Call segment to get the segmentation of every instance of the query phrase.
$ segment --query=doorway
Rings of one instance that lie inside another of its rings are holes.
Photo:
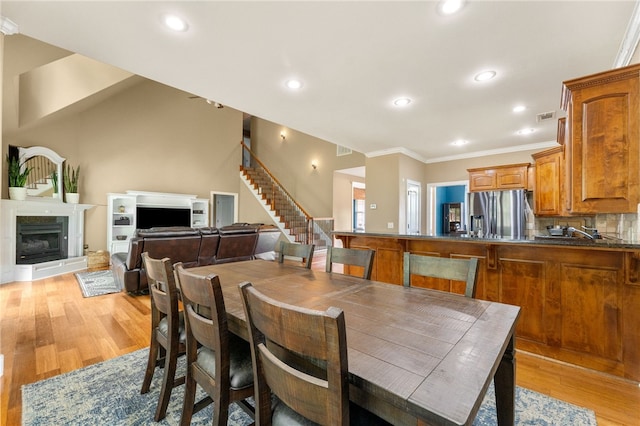
[[[415,181],[407,180],[407,200],[406,204],[407,220],[407,234],[420,234],[421,225],[420,214],[421,190],[421,183]]]
[[[238,193],[233,193],[217,192],[211,191],[211,226],[219,228],[225,226],[238,222]]]
[[[352,182],[352,201],[353,205],[352,214],[352,228],[353,232],[365,232],[365,184],[360,182]]]
[[[443,221],[443,204],[447,203],[460,202],[461,216],[460,229],[464,230],[468,229],[468,208],[466,200],[468,199],[468,181],[455,181],[451,182],[432,183],[427,185],[427,235],[443,235],[443,231],[442,227]]]

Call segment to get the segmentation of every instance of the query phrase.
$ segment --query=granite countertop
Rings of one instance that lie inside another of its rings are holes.
[[[590,239],[579,237],[553,237],[546,235],[538,235],[537,238],[523,239],[497,238],[486,238],[470,237],[466,234],[456,235],[435,235],[413,234],[385,233],[364,232],[342,231],[333,231],[333,235],[367,236],[387,238],[435,239],[433,240],[452,241],[487,243],[498,243],[559,246],[574,247],[598,247],[616,249],[629,249],[640,250],[640,242],[636,242],[606,238],[596,239]]]

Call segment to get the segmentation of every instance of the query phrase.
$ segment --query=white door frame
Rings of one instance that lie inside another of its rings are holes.
[[[406,179],[406,215],[405,232],[409,233],[408,225],[412,223],[410,219],[411,212],[409,198],[409,193],[412,188],[417,189],[418,196],[416,205],[417,207],[416,217],[417,221],[416,227],[417,231],[416,233],[419,234],[421,233],[421,182]]]
[[[468,199],[469,187],[469,183],[468,179],[463,181],[456,181],[432,183],[427,184],[427,235],[436,235],[436,204],[436,190],[438,187],[449,186],[456,186],[465,185],[465,200]],[[468,209],[467,203],[465,201],[462,215],[463,223],[466,223],[467,219],[466,217]]]
[[[234,220],[233,218],[234,223],[238,223],[238,193],[233,193],[217,191],[210,191],[210,198],[209,202],[210,206],[210,223],[212,227],[215,227],[215,196],[218,195],[233,196],[234,203],[234,210],[233,214]]]

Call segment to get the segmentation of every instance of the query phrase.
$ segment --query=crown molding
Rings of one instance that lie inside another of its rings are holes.
[[[627,28],[617,55],[613,65],[613,69],[628,66],[640,41],[640,3],[637,0]]]
[[[19,29],[17,24],[10,20],[10,19],[0,15],[0,32],[1,32],[5,35],[13,35],[19,33]]]
[[[432,158],[427,159],[412,151],[402,147],[376,151],[365,153],[365,156],[369,158],[393,154],[402,154],[426,164],[457,160],[496,155],[515,152],[552,148],[559,145],[555,140],[553,141],[543,142],[525,145],[520,145],[497,149],[473,152],[448,156]]]

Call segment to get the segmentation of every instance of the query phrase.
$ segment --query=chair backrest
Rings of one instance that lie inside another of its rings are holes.
[[[278,262],[283,264],[285,257],[293,257],[300,258],[306,268],[309,269],[311,268],[312,261],[315,245],[301,244],[292,243],[281,241],[280,248],[278,255]]]
[[[152,306],[160,312],[160,320],[165,316],[169,316],[177,327],[177,322],[172,320],[178,317],[178,295],[172,263],[169,258],[156,259],[149,256],[148,252],[144,252],[141,256],[144,264],[149,285],[149,289],[152,299]]]
[[[375,251],[367,249],[357,249],[334,247],[329,246],[327,249],[326,262],[326,272],[332,272],[333,263],[337,263],[346,265],[363,267],[363,279],[370,279],[371,276]]]
[[[229,334],[223,295],[218,276],[214,274],[206,276],[191,273],[179,262],[175,267],[176,280],[180,288],[184,308],[187,337],[187,352],[189,357],[195,360],[198,344],[210,349],[215,355],[215,375],[216,385],[220,385],[222,389],[229,389]]]
[[[418,275],[464,282],[466,283],[465,290],[465,297],[475,298],[477,278],[478,258],[461,259],[457,258],[444,258],[411,254],[405,251],[404,256],[404,286],[410,286],[410,279],[411,275]]]
[[[290,408],[307,419],[320,424],[349,425],[349,404],[348,369],[345,318],[341,309],[331,307],[325,311],[316,311],[282,303],[267,297],[254,288],[249,282],[240,284],[240,289],[249,331],[253,360],[256,401],[256,424],[270,424],[271,414],[271,391]],[[286,360],[287,354],[296,354],[316,367],[323,366],[322,373],[317,375],[295,363]]]

